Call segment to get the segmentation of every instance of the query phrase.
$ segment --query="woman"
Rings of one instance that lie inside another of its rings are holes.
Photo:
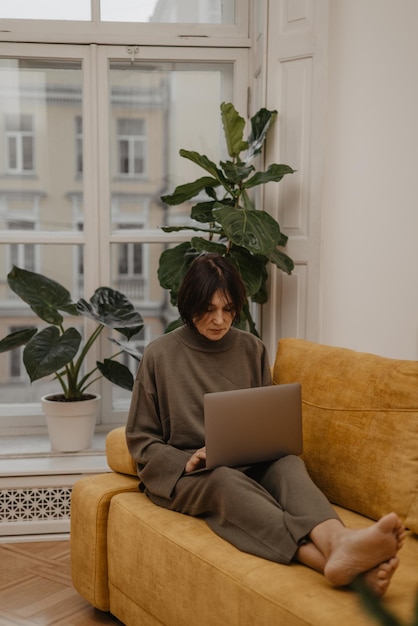
[[[233,321],[238,319],[246,299],[245,287],[238,272],[226,258],[208,253],[193,261],[178,293],[178,308],[184,323],[182,327],[153,341],[146,349],[136,378],[126,430],[128,447],[137,464],[142,488],[154,504],[186,514],[202,517],[216,533],[243,551],[284,564],[298,561],[322,573],[333,585],[348,585],[360,574],[377,595],[383,595],[398,564],[397,553],[403,542],[405,530],[396,513],[389,513],[371,527],[359,530],[346,529],[329,502],[310,479],[301,458],[289,455],[274,461],[237,468],[221,467],[205,471],[203,400],[204,393],[267,385],[271,384],[270,369],[266,348],[253,334],[233,328]]]

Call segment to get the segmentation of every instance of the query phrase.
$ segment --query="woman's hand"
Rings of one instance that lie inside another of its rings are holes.
[[[185,473],[189,473],[198,469],[205,466],[206,454],[206,448],[202,447],[195,452],[190,458],[187,463],[185,467]]]

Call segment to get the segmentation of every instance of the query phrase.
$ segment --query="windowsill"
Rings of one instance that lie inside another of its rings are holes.
[[[104,449],[106,433],[97,433],[94,438],[94,442],[91,449],[79,452],[51,452],[50,443],[47,435],[33,435],[0,437],[0,490],[15,488],[26,488],[45,485],[52,486],[67,484],[72,484],[81,476],[105,473],[110,471]]]
[[[9,459],[43,457],[63,457],[67,458],[72,457],[105,455],[105,443],[106,433],[96,433],[94,439],[92,448],[79,452],[55,452],[51,451],[50,441],[47,434],[43,435],[25,435],[0,437],[0,459]]]

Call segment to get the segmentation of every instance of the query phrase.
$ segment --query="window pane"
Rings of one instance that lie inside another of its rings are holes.
[[[216,23],[231,24],[235,23],[235,0],[169,0],[143,0],[136,2],[129,0],[100,0],[101,21],[132,22],[177,23]]]
[[[13,136],[14,137],[8,136],[7,147],[8,151],[7,158],[7,169],[12,171],[17,169],[17,137]]]
[[[134,142],[134,170],[135,174],[140,174],[144,173],[145,169],[145,147],[142,141],[138,140]]]
[[[119,247],[119,260],[118,269],[119,275],[126,275],[128,272],[128,245],[130,244],[120,244]],[[127,294],[124,291],[125,295]]]
[[[119,142],[119,173],[124,174],[129,174],[129,144],[128,140],[124,140],[120,139]]]
[[[143,244],[130,244],[132,248],[133,264],[133,271],[134,275],[142,275],[144,269],[143,256],[144,248]]]
[[[0,6],[0,18],[23,19],[65,20],[80,20],[85,21],[91,19],[91,9],[89,0],[71,0],[71,2],[67,2],[60,0],[14,0],[11,2],[2,2]]]
[[[229,63],[149,63],[111,62],[109,71],[110,135],[110,194],[112,225],[113,229],[119,229],[127,222],[130,229],[147,228],[158,228],[164,224],[184,223],[190,213],[190,204],[172,207],[164,206],[159,199],[162,195],[171,193],[177,185],[192,181],[201,175],[196,165],[178,155],[180,148],[195,150],[215,161],[224,156],[225,147],[220,114],[220,102],[232,100],[232,78],[233,66]]]
[[[33,137],[28,136],[22,138],[22,161],[23,171],[31,171],[34,169],[33,148]]]
[[[0,127],[6,135],[0,139],[0,161],[9,175],[2,180],[2,213],[13,219],[13,215],[24,216],[35,223],[35,230],[58,231],[76,231],[78,222],[83,222],[83,182],[80,175],[82,166],[82,125],[81,121],[82,105],[82,71],[80,62],[51,61],[19,59],[0,59]]]

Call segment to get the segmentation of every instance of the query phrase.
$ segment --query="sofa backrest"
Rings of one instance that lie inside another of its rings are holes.
[[[273,370],[273,380],[277,383],[301,382],[302,388],[304,443],[304,459],[311,477],[332,502],[374,519],[393,510],[404,519],[406,526],[418,533],[418,362],[392,359],[338,347],[327,346],[298,339],[282,339],[279,343]]]

